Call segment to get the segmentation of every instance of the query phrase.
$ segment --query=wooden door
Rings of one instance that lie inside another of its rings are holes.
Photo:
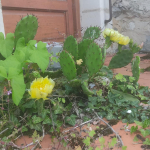
[[[63,41],[65,36],[72,35],[79,37],[80,35],[80,27],[79,6],[79,0],[2,0],[2,10],[4,23],[5,33],[6,34],[10,32],[14,32],[15,31],[15,27],[17,23],[21,18],[22,17],[27,15],[28,14],[33,14],[38,17],[39,27],[35,39],[38,41]]]

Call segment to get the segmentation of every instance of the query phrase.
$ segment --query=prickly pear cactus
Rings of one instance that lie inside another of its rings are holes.
[[[139,46],[137,46],[136,42],[134,45],[131,41],[131,43],[129,43],[129,46],[132,52],[135,53],[139,52],[141,49]]]
[[[102,58],[102,54],[101,50],[97,44],[95,43],[91,43],[88,49],[87,48],[86,59],[86,64],[89,75],[90,76],[91,76],[96,73],[100,70],[103,64]]]
[[[60,62],[61,68],[65,77],[69,80],[69,81],[75,79],[73,78],[77,78],[76,77],[77,72],[75,63],[72,57],[74,57],[66,51],[62,51],[60,54]]]
[[[120,68],[125,66],[129,64],[131,61],[133,57],[133,55],[132,51],[128,50],[124,50],[122,51],[117,53],[111,60],[108,67],[110,68],[108,69]]]
[[[76,39],[72,36],[68,36],[65,41],[64,44],[64,45],[63,49],[67,51],[73,56],[75,61],[77,60],[78,56],[78,45]]]
[[[100,28],[98,27],[90,27],[88,28],[87,28],[84,34],[83,39],[89,39],[94,40],[98,38],[100,36],[101,32]]]
[[[85,39],[79,43],[78,46],[78,60],[81,59],[82,59],[83,63],[81,65],[77,65],[77,70],[78,74],[80,74],[86,72],[86,68],[85,61],[86,53],[89,46],[92,42],[93,41],[89,39]]]
[[[37,32],[38,26],[38,22],[37,18],[33,15],[28,15],[23,18],[17,23],[14,35],[15,35],[15,47],[16,45],[16,44],[19,38],[24,37],[25,39],[25,43],[27,43],[31,40],[33,40]]]
[[[84,94],[89,95],[94,95],[94,92],[89,89],[88,86],[88,80],[86,80],[82,82],[81,86]]]
[[[136,57],[132,62],[132,72],[134,79],[135,77],[135,81],[136,83],[139,79],[140,73],[140,67],[139,66],[140,62],[140,58],[141,57],[137,56]]]

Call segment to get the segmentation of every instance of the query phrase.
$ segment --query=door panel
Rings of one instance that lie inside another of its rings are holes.
[[[65,36],[71,35],[75,35],[77,31],[76,30],[76,24],[79,24],[80,20],[79,19],[77,20],[73,18],[74,14],[75,12],[76,14],[76,10],[73,9],[73,0],[22,0],[2,0],[3,19],[4,21],[5,33],[14,32],[16,24],[20,19],[28,14],[33,14],[38,17],[39,27],[37,33],[35,37],[36,40],[49,41],[63,41]]]

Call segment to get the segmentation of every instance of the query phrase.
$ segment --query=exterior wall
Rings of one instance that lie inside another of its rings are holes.
[[[94,26],[99,26],[103,31],[106,28],[112,28],[112,21],[106,24],[104,22],[109,19],[110,16],[109,11],[109,0],[80,0],[80,18],[82,31],[82,36],[87,28],[87,27]],[[117,46],[116,44],[113,44],[113,46],[107,50],[107,53],[115,53]],[[96,42],[101,46],[104,42],[104,38],[101,36]]]
[[[4,36],[5,34],[3,21],[2,9],[1,6],[1,0],[0,1],[0,32],[3,32]]]
[[[142,50],[144,52],[150,52],[150,5],[149,0],[112,0],[113,10],[113,28],[117,30],[123,34],[128,36],[133,39],[133,40],[139,44],[142,42],[144,42],[144,46]]]
[[[109,19],[109,0],[80,0],[80,14],[81,28],[83,29],[82,31],[82,35],[86,29],[91,26],[97,26],[102,28],[103,29],[104,29],[106,25],[105,26],[104,21]],[[109,24],[111,23],[107,24],[107,26],[112,26]]]

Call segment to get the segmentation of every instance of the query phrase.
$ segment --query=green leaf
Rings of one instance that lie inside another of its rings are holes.
[[[121,104],[121,106],[123,102],[133,105],[139,105],[140,101],[134,96],[130,94],[121,92],[122,91],[118,91],[113,89],[110,91],[115,94],[120,94],[118,95],[122,96],[122,99],[117,99],[115,100],[118,105]]]
[[[92,146],[91,148],[90,146],[88,150],[93,150]]]
[[[19,69],[10,67],[8,70],[8,80],[9,80],[15,77],[20,74],[20,70]]]
[[[90,137],[85,137],[87,138],[83,140],[83,143],[87,146],[91,145],[90,144]]]
[[[76,122],[75,123],[76,119],[77,116],[73,114],[69,117],[68,115],[65,119],[65,122],[73,126],[74,126]]]
[[[102,150],[99,148],[97,146],[95,150]]]
[[[54,108],[54,114],[62,114],[63,112],[63,107],[61,105],[57,104]]]
[[[133,125],[130,130],[131,134],[135,132],[136,130],[137,132],[138,126],[134,127]]]
[[[21,38],[19,38],[17,42],[15,52],[18,51],[23,50],[25,47],[25,38],[23,37]]]
[[[28,128],[26,126],[22,126],[22,132],[24,132],[28,131]]]
[[[143,142],[143,144],[148,145],[150,145],[150,139],[149,138],[145,138],[147,139]]]
[[[9,71],[9,68],[15,68],[19,70],[22,70],[21,63],[14,57],[16,56],[11,55],[10,56],[5,59],[5,60],[1,62],[2,65],[1,66],[5,67],[6,70]]]
[[[99,140],[100,144],[103,145],[105,144],[105,139],[102,137],[100,137]]]
[[[35,47],[35,45],[37,41],[35,40],[31,40],[28,42],[28,46],[29,45],[33,47]]]
[[[148,136],[149,134],[150,136],[150,130],[146,129],[148,130],[143,129],[139,129],[139,130],[144,137]]]
[[[17,125],[19,122],[17,118],[14,114],[10,114],[10,121],[11,121],[13,125]]]
[[[122,82],[126,82],[126,78],[123,76],[125,75],[123,75],[119,73],[119,74],[116,75],[115,78],[120,81]]]
[[[22,98],[24,93],[25,93],[25,87],[26,87],[24,83],[24,79],[23,74],[20,74],[16,76],[11,79],[12,93],[12,98],[14,103],[18,106]]]
[[[65,103],[65,99],[63,98],[62,97],[62,102]]]
[[[31,53],[30,60],[34,62],[35,64],[36,62],[42,71],[43,73],[48,66],[49,62],[49,55],[48,51],[46,47],[46,43],[44,43],[40,41],[37,45],[37,50],[33,50]]]
[[[117,143],[117,138],[113,138],[111,142],[110,141],[109,146],[110,148],[115,146]]]
[[[49,110],[45,109],[43,109],[41,115],[42,119],[45,119],[46,116],[49,112]]]
[[[44,118],[43,124],[51,124],[52,122],[50,118],[51,117],[46,116],[45,120]]]
[[[9,33],[6,35],[6,39],[1,40],[0,43],[0,51],[3,57],[7,58],[7,57],[11,55],[14,47],[14,34],[13,33]]]
[[[4,40],[4,35],[1,31],[0,34],[0,41]]]
[[[38,123],[42,122],[43,119],[39,117],[38,118],[35,114],[32,118],[32,120],[34,124],[38,124]]]
[[[122,150],[126,150],[127,148],[127,146],[123,146],[122,149]]]
[[[35,102],[35,100],[31,100],[27,102],[21,107],[28,108],[32,108],[34,106]]]
[[[143,128],[147,128],[150,124],[150,119],[146,119],[143,123],[142,126]]]
[[[89,131],[89,136],[92,137],[96,134],[94,130],[93,129],[90,133]]]
[[[117,118],[111,113],[113,112],[108,113],[108,115],[106,117],[107,120],[112,120]]]
[[[39,124],[32,124],[34,123],[30,124],[30,128],[33,129],[37,130],[38,131],[42,131],[42,126],[39,122]]]
[[[136,135],[133,140],[135,142],[137,142],[139,140]]]
[[[7,74],[6,69],[2,66],[0,66],[0,76],[6,78],[7,78]]]
[[[143,123],[138,121],[134,121],[136,125],[141,126],[143,125]]]

